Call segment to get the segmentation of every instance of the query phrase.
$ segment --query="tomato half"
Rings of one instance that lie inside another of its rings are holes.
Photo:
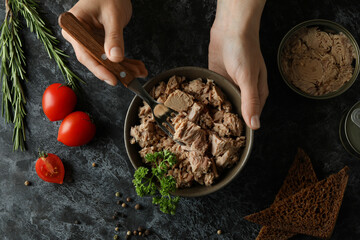
[[[65,171],[63,164],[61,160],[57,155],[49,153],[42,153],[40,157],[37,160],[35,167],[35,169],[37,173],[40,178],[47,182],[57,183],[62,184],[63,182]]]
[[[73,111],[76,105],[77,99],[75,92],[71,88],[66,86],[59,83],[55,83],[50,85],[44,92],[42,99],[42,103],[43,111],[50,121],[56,121],[64,119],[65,117]]]
[[[79,111],[77,111],[68,115],[62,122],[59,129],[58,134],[57,140],[68,146],[79,146],[87,144],[95,135],[96,131],[96,127],[87,113]]]

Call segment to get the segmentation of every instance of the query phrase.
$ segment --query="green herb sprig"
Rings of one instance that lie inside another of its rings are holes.
[[[8,124],[11,120],[14,124],[13,138],[12,138],[15,151],[19,148],[22,150],[26,149],[24,143],[26,139],[25,132],[24,120],[26,113],[25,108],[26,100],[21,83],[21,81],[26,80],[24,66],[26,65],[21,40],[19,36],[19,31],[21,27],[17,16],[17,12],[13,12],[7,6],[6,16],[1,28],[0,42],[1,70],[0,75],[2,83],[2,89],[3,93],[2,98],[2,115],[5,116],[5,120]]]
[[[25,142],[26,138],[25,131],[25,120],[26,112],[25,108],[26,100],[22,83],[26,80],[25,73],[26,60],[22,49],[23,45],[19,36],[19,33],[22,28],[19,21],[20,14],[24,18],[30,31],[35,33],[37,37],[43,44],[50,58],[53,58],[57,64],[67,84],[78,93],[80,90],[80,82],[85,83],[81,79],[68,68],[64,59],[67,55],[63,51],[56,47],[58,41],[49,29],[45,26],[45,22],[41,18],[38,12],[38,3],[34,0],[5,0],[6,10],[5,18],[0,28],[0,46],[1,68],[0,76],[2,95],[2,104],[1,111],[6,123],[14,122],[13,141],[13,149],[16,150],[18,149],[25,150]]]
[[[179,201],[179,197],[172,197],[169,193],[176,191],[176,182],[173,176],[167,176],[167,173],[170,168],[175,165],[176,161],[176,155],[167,150],[163,150],[165,151],[156,152],[152,154],[147,154],[145,157],[146,162],[152,163],[157,167],[152,167],[150,174],[148,168],[144,167],[140,167],[135,171],[134,176],[133,183],[135,187],[137,194],[141,197],[148,195],[153,196],[153,204],[160,206],[160,210],[165,213],[175,215],[177,205]],[[160,186],[158,191],[156,185],[156,180]]]
[[[45,26],[45,22],[41,18],[38,12],[37,13],[38,3],[33,0],[10,0],[13,8],[18,9],[21,15],[23,16],[30,31],[35,33],[37,37],[43,44],[50,58],[54,59],[67,82],[67,83],[73,90],[78,91],[80,90],[79,82],[86,83],[81,79],[68,68],[65,61],[64,62],[64,57],[68,57],[62,50],[56,47],[58,40],[53,35],[51,30]]]

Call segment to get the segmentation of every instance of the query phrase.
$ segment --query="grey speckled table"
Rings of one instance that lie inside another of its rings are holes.
[[[42,0],[41,5],[46,19],[61,42],[61,46],[70,56],[71,68],[89,83],[84,87],[88,101],[79,103],[77,108],[90,112],[95,118],[98,130],[96,137],[89,145],[75,148],[67,148],[56,140],[59,123],[49,122],[41,110],[41,95],[49,84],[64,81],[54,62],[48,58],[44,49],[30,32],[24,30],[22,35],[25,45],[25,53],[28,61],[27,72],[30,81],[26,84],[27,106],[27,152],[13,152],[11,140],[12,126],[0,121],[0,239],[62,239],[112,239],[116,222],[121,224],[119,235],[123,238],[127,229],[136,229],[139,225],[152,229],[153,234],[147,239],[255,239],[260,227],[246,221],[242,217],[266,207],[272,202],[291,164],[298,146],[302,146],[312,159],[316,173],[321,179],[347,165],[352,169],[338,221],[332,239],[360,239],[360,160],[351,156],[343,149],[338,136],[338,127],[342,114],[360,98],[360,81],[356,82],[351,89],[341,96],[330,100],[314,101],[298,96],[287,87],[280,77],[276,62],[277,47],[283,35],[293,26],[302,21],[315,18],[322,18],[335,21],[343,25],[359,40],[360,34],[360,2],[354,0],[284,1],[268,1],[264,11],[261,26],[261,44],[268,70],[270,95],[262,116],[262,127],[255,135],[255,145],[249,161],[239,177],[223,190],[205,197],[182,199],[175,217],[161,214],[157,208],[153,207],[149,198],[140,199],[136,195],[130,179],[134,171],[126,155],[123,139],[123,127],[126,110],[133,94],[122,86],[110,87],[99,81],[80,64],[76,61],[71,46],[62,39],[56,17],[74,4],[76,0]],[[189,65],[206,67],[209,32],[215,13],[216,1],[149,1],[139,0],[133,2],[133,17],[125,32],[126,52],[128,57],[142,59],[148,68],[151,77],[173,67]],[[61,185],[46,183],[38,178],[34,169],[38,148],[57,154],[63,159],[67,172],[71,172],[74,182]],[[123,209],[116,204],[115,191],[123,193],[122,201],[127,195],[144,206],[142,211],[134,211],[132,202],[129,208]],[[116,221],[111,219],[114,211],[124,212],[128,217]],[[4,5],[0,4],[0,19],[4,18]],[[24,180],[32,181],[32,187],[24,186]],[[223,230],[221,237],[216,234],[217,228]],[[313,239],[305,236],[298,236],[294,239]],[[99,165],[96,169],[90,165],[95,161]],[[81,224],[73,224],[76,219]]]

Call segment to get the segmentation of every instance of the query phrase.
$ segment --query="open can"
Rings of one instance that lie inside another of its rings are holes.
[[[339,128],[339,133],[340,139],[345,149],[351,154],[359,158],[360,158],[360,102],[357,102],[356,104],[352,106],[350,110],[342,117]]]

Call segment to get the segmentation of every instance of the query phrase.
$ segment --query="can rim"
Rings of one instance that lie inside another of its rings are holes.
[[[346,28],[339,24],[335,22],[329,20],[323,19],[311,19],[313,20],[308,20],[300,23],[290,29],[285,35],[282,39],[279,45],[277,55],[277,63],[280,74],[285,83],[296,93],[307,98],[314,99],[327,99],[335,97],[340,95],[349,89],[353,85],[357,78],[359,74],[360,70],[360,51],[359,46],[357,42],[353,36]],[[342,32],[347,36],[354,47],[355,53],[355,61],[354,71],[352,77],[341,87],[337,90],[326,94],[317,96],[306,93],[298,88],[287,79],[284,75],[280,60],[281,60],[281,54],[283,49],[286,42],[295,32],[304,27],[309,27],[312,26],[324,26],[329,28],[337,32]]]
[[[355,157],[360,158],[360,155],[353,151],[352,147],[349,145],[349,141],[346,139],[345,132],[344,124],[346,116],[346,114],[344,114],[341,119],[339,126],[339,135],[340,141],[345,150],[350,154]]]
[[[353,143],[350,141],[347,129],[348,127],[348,121],[352,121],[350,115],[350,114],[355,108],[360,107],[360,101],[356,103],[350,108],[350,109],[347,113],[345,117],[344,124],[344,128],[343,128],[347,143],[348,143],[351,148],[356,154],[360,156],[360,152],[355,148]]]

